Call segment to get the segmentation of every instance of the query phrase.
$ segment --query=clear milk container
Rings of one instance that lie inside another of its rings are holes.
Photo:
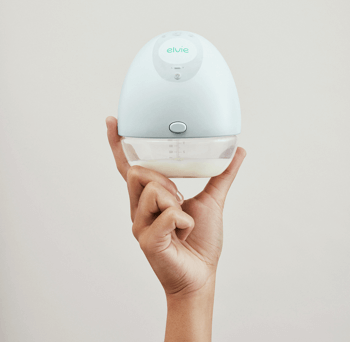
[[[228,137],[208,138],[176,139],[167,139],[123,138],[122,143],[124,152],[131,166],[136,165],[142,166],[159,172],[163,174],[167,177],[176,178],[183,177],[210,177],[218,175],[227,168],[233,157],[237,147],[237,136],[226,136]]]

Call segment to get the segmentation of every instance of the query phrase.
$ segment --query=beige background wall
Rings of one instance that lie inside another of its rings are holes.
[[[0,5],[0,326],[0,341],[5,342],[31,342],[162,341],[166,309],[163,291],[131,233],[126,186],[116,170],[107,144],[104,120],[107,115],[116,115],[119,93],[128,68],[137,51],[151,38],[163,32],[180,29],[196,32],[210,40],[220,50],[230,66],[238,87],[243,115],[240,145],[246,148],[248,155],[227,200],[225,215],[225,242],[218,275],[213,342],[350,342],[350,180],[350,95],[349,2],[344,0],[248,1],[136,1],[101,0],[37,1],[1,0]],[[192,196],[204,186],[206,179],[175,181],[185,196]]]

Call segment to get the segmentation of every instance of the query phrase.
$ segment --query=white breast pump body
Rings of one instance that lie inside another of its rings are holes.
[[[230,69],[221,54],[208,40],[194,33],[182,31],[174,31],[157,36],[147,43],[138,53],[130,67],[123,85],[119,103],[118,116],[118,128],[124,151],[130,165],[140,165],[157,171],[168,177],[211,177],[219,174],[225,170],[231,161],[237,148],[237,139],[236,135],[240,133],[241,125],[240,105],[236,88]]]

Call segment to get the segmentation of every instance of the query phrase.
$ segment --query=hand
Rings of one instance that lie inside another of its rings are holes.
[[[222,247],[222,231],[223,227],[222,216],[226,195],[246,155],[244,149],[238,148],[234,158],[229,166],[221,175],[211,178],[203,191],[193,198],[184,201],[175,184],[164,176],[157,172],[137,166],[130,167],[123,152],[115,118],[110,117],[106,120],[108,131],[108,138],[119,171],[127,182],[130,199],[131,217],[133,224],[133,232],[149,262],[164,288],[169,303],[186,301],[204,297],[213,296],[216,270]]]

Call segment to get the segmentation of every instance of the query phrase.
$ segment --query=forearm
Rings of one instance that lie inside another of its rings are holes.
[[[215,286],[215,274],[207,283],[205,286],[196,292],[185,295],[171,295],[167,296],[167,300],[168,310],[166,327],[165,342],[210,342],[212,333],[212,322],[214,298]]]

